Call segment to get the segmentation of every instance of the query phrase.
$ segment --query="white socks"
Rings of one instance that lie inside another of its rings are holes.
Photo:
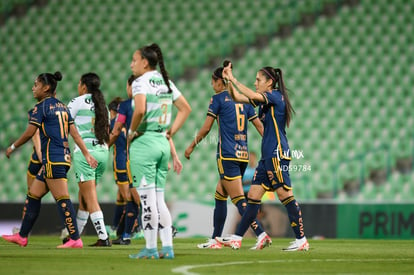
[[[89,212],[82,210],[78,210],[76,218],[77,222],[77,226],[78,228],[79,234],[82,234],[83,231],[85,226],[86,226],[89,216]]]
[[[101,211],[97,211],[95,212],[90,214],[90,217],[94,227],[97,233],[99,239],[104,240],[108,239],[108,235],[106,230],[104,221],[103,212]]]
[[[157,248],[157,242],[158,228],[159,216],[157,207],[155,187],[150,189],[139,190],[140,197],[141,201],[142,213],[141,217],[142,221],[142,225],[146,242],[146,248],[150,249]]]
[[[163,191],[159,191],[157,192],[156,193],[157,199],[157,203],[159,214],[159,225],[160,223],[162,229],[159,229],[159,233],[161,242],[163,247],[169,246],[172,247],[173,245],[172,228],[172,220],[171,215],[167,206],[165,202],[164,196],[164,192]]]

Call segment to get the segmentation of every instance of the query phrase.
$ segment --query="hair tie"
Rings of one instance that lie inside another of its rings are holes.
[[[266,73],[266,75],[268,75],[273,81],[277,82],[275,78],[264,68],[263,68],[260,70]]]

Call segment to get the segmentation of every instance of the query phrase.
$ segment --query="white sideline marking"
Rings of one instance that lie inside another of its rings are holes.
[[[235,262],[217,263],[213,263],[197,265],[187,265],[174,268],[172,270],[173,273],[180,273],[184,275],[199,275],[199,273],[189,271],[192,269],[213,266],[239,265],[251,264],[256,263],[285,263],[290,262],[288,263],[297,262],[336,262],[387,262],[404,261],[408,261],[413,260],[408,258],[403,258],[401,259],[322,259],[300,260],[278,260],[256,261],[239,261]]]

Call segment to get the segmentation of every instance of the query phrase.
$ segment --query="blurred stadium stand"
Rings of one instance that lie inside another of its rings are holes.
[[[181,156],[204,120],[212,90],[210,80],[212,68],[220,66],[224,58],[232,58],[238,79],[253,88],[254,76],[257,70],[266,65],[282,68],[296,114],[288,131],[291,149],[303,153],[303,158],[293,160],[291,174],[296,197],[301,200],[334,199],[338,201],[414,201],[413,175],[414,135],[413,96],[411,91],[414,84],[414,41],[412,18],[414,2],[406,0],[387,1],[383,0],[346,1],[342,0],[269,1],[263,0],[158,1],[96,0],[52,1],[16,0],[1,2],[0,12],[3,19],[0,28],[0,96],[3,114],[0,123],[1,174],[0,201],[23,201],[26,191],[25,172],[31,149],[31,144],[24,145],[7,161],[3,151],[24,131],[27,120],[26,112],[35,104],[30,87],[38,73],[60,70],[63,74],[63,81],[59,84],[57,95],[65,103],[77,95],[77,84],[81,75],[89,71],[96,71],[102,77],[102,89],[108,102],[116,96],[126,96],[125,83],[130,71],[129,66],[132,53],[140,46],[157,42],[163,50],[171,77],[192,105],[193,112],[176,139],[177,149]],[[180,176],[170,174],[166,194],[168,200],[186,199],[212,203],[215,185],[218,179],[215,161],[217,129],[215,128],[193,154],[190,162],[181,157],[185,168]],[[113,181],[112,168],[110,164],[103,180],[98,187],[100,201],[115,201],[116,187]],[[260,152],[260,138],[251,126],[249,144],[252,151]],[[76,202],[77,185],[70,171],[69,184],[71,194]],[[50,195],[44,201],[53,201]]]

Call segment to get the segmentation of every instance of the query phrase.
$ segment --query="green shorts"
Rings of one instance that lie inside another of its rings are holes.
[[[155,132],[147,132],[137,138],[131,143],[129,151],[130,165],[130,169],[132,184],[135,187],[139,189],[148,189],[155,188],[158,190],[165,190],[166,178],[168,171],[168,164],[170,157],[170,146],[166,137],[159,133]]]
[[[108,163],[109,152],[107,148],[102,146],[96,146],[93,151],[90,151],[90,153],[98,162],[97,168],[90,167],[82,153],[82,152],[78,151],[73,153],[73,164],[76,178],[78,182],[82,182],[86,181],[93,180],[97,183],[103,175]]]

